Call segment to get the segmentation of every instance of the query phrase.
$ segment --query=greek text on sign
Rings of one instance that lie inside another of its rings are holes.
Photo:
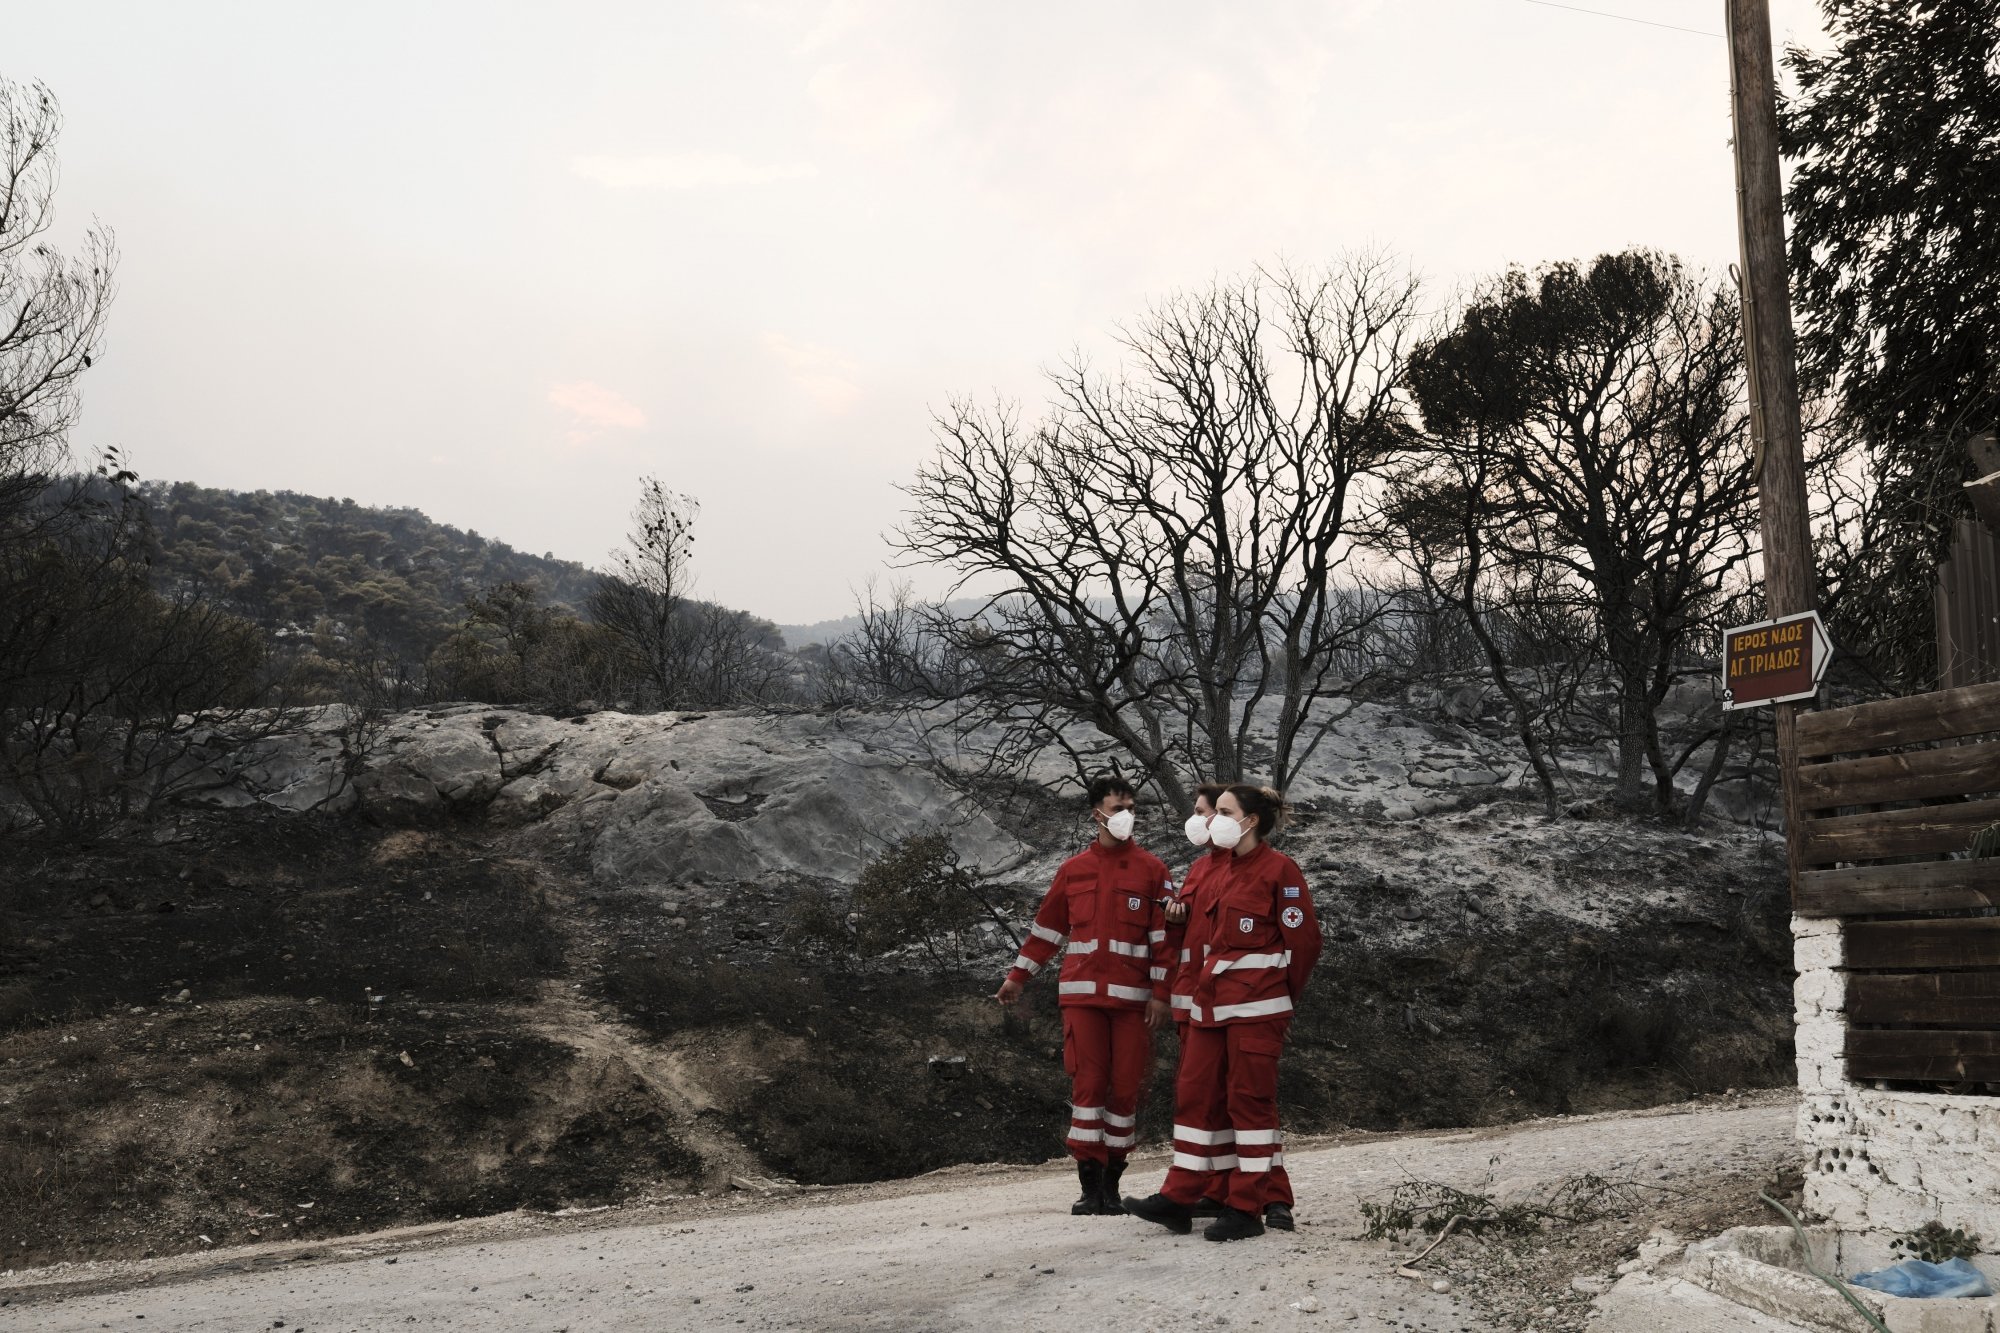
[[[1724,633],[1723,708],[1736,709],[1812,698],[1832,656],[1832,645],[1817,612],[1807,613],[1730,629]]]

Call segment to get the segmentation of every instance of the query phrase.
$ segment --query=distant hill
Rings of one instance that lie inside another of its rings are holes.
[[[803,625],[782,625],[778,627],[788,648],[795,652],[811,644],[825,644],[859,629],[863,619],[857,614]],[[960,598],[947,603],[948,609],[959,615],[969,615],[984,605],[984,598]]]
[[[780,625],[779,629],[789,650],[796,651],[811,644],[825,644],[851,633],[861,625],[861,618],[858,614],[803,625]]]
[[[324,618],[365,633],[403,660],[420,661],[463,619],[464,598],[498,583],[519,582],[535,586],[545,601],[582,611],[595,576],[580,563],[520,552],[509,545],[432,520],[416,509],[369,507],[348,500],[279,491],[238,492],[183,483],[148,483],[142,490],[156,531],[155,573],[162,590],[191,587],[277,635],[306,633]]]

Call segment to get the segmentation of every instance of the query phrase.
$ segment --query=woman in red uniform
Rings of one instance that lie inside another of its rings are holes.
[[[1207,894],[1225,878],[1232,852],[1211,842],[1209,827],[1216,812],[1215,803],[1227,790],[1226,784],[1209,783],[1196,787],[1194,812],[1184,824],[1185,836],[1204,854],[1198,854],[1183,877],[1178,893],[1164,907],[1171,986],[1170,1002],[1181,1053],[1188,1047],[1189,1013],[1199,969],[1197,960],[1205,937]],[[1194,1217],[1219,1217],[1223,1204],[1219,1196],[1204,1197],[1193,1209]]]
[[[1189,964],[1197,970],[1187,1009],[1188,1025],[1177,1082],[1173,1164],[1158,1194],[1125,1200],[1126,1211],[1185,1235],[1191,1229],[1195,1206],[1206,1196],[1223,1198],[1222,1215],[1203,1232],[1209,1240],[1226,1241],[1263,1234],[1265,1210],[1280,1201],[1273,1187],[1273,1169],[1283,1161],[1276,1100],[1278,1059],[1295,1005],[1323,947],[1309,890],[1295,862],[1267,845],[1285,810],[1281,796],[1267,789],[1232,785],[1219,797],[1209,828],[1211,843],[1232,851],[1227,873],[1192,906],[1188,931]]]
[[[1196,787],[1194,813],[1183,827],[1190,842],[1207,850],[1189,866],[1178,893],[1165,907],[1172,984],[1170,999],[1181,1051],[1185,1053],[1189,1044],[1190,1013],[1206,940],[1211,897],[1228,875],[1233,851],[1213,843],[1209,828],[1228,785],[1212,783]],[[1265,1226],[1289,1231],[1294,1230],[1293,1197],[1281,1150],[1274,1154],[1263,1218]],[[1211,1194],[1194,1205],[1193,1217],[1219,1217],[1224,1207],[1220,1194]]]

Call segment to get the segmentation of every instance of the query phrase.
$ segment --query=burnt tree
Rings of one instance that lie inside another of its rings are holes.
[[[937,420],[938,451],[909,488],[913,508],[892,539],[908,557],[949,567],[986,598],[977,613],[955,617],[933,608],[923,630],[958,680],[957,698],[1028,745],[1069,744],[1072,727],[1086,726],[1179,805],[1189,777],[1241,780],[1253,766],[1285,785],[1327,733],[1379,604],[1360,594],[1350,561],[1363,481],[1407,442],[1409,430],[1398,388],[1418,306],[1416,282],[1382,256],[1359,256],[1318,274],[1268,273],[1165,301],[1118,335],[1126,368],[1105,375],[1076,360],[1053,372],[1048,410],[1030,425],[1011,409],[956,405]]]

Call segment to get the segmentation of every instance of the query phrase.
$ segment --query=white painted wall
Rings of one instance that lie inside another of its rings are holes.
[[[1797,1060],[1801,1098],[1797,1135],[1805,1150],[1805,1200],[1807,1208],[1843,1229],[1908,1231],[1934,1220],[1982,1236],[1990,1247],[2000,1243],[2000,1098],[1888,1091],[1856,1086],[1848,1079],[1844,1054],[1846,989],[1840,921],[1794,917]]]

